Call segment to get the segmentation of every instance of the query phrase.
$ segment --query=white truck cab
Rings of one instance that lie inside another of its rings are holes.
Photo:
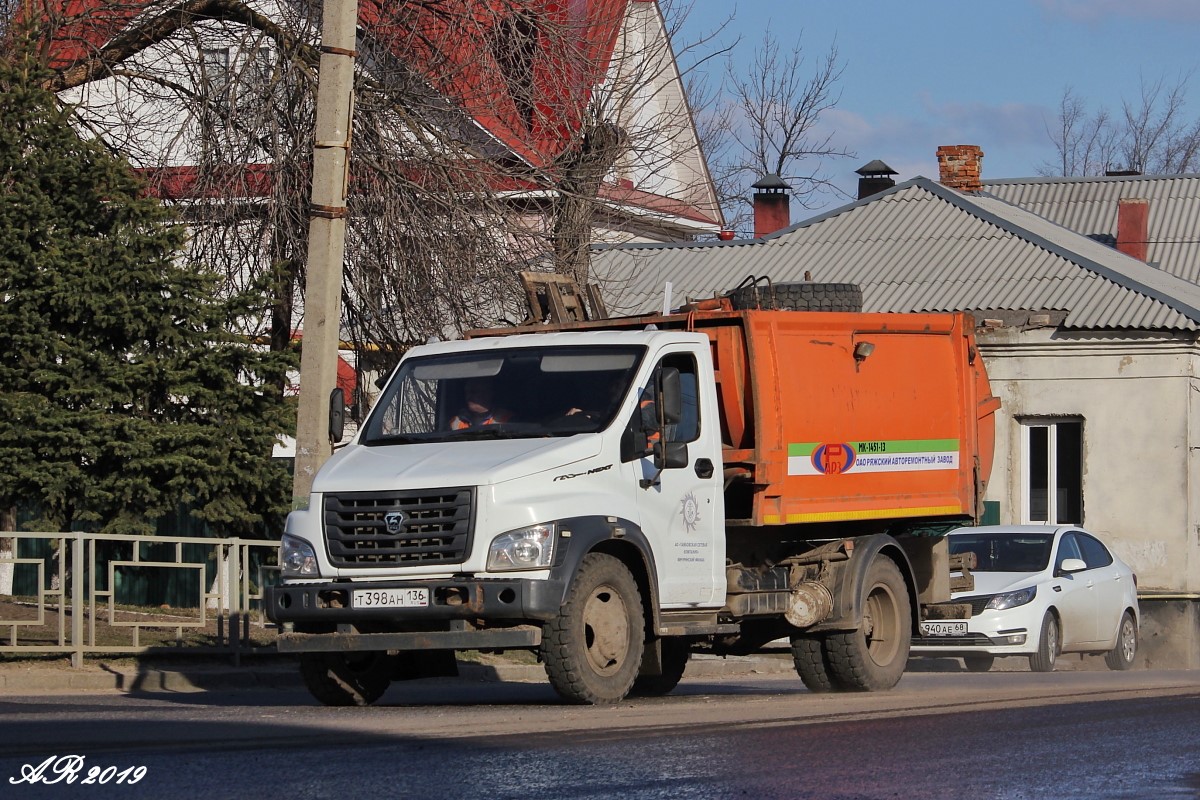
[[[412,349],[400,363],[356,437],[332,457],[315,478],[309,508],[289,515],[282,545],[283,585],[272,589],[271,617],[287,625],[280,649],[315,652],[530,646],[539,644],[541,625],[561,615],[585,556],[599,551],[625,567],[654,612],[666,609],[719,609],[726,600],[721,449],[708,337],[677,331],[607,331],[521,335],[430,344]],[[604,592],[591,599],[594,625],[637,627],[635,649],[641,650],[640,604],[624,597],[620,613],[600,614]],[[664,380],[677,409],[662,409]]]

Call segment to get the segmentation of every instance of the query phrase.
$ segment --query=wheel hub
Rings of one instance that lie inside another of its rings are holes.
[[[596,671],[603,674],[619,670],[628,649],[629,629],[626,610],[619,596],[607,587],[598,587],[588,599],[584,611],[585,636],[588,659]]]

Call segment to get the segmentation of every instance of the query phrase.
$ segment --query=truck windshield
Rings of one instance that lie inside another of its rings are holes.
[[[570,435],[602,430],[611,423],[644,354],[644,348],[632,346],[518,348],[406,359],[388,385],[366,421],[361,443],[371,445],[453,441],[472,438],[527,438]]]

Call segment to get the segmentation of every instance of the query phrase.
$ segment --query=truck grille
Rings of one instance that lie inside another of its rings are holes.
[[[324,523],[330,561],[334,567],[356,567],[386,564],[460,563],[469,551],[473,523],[474,491],[471,487],[379,493],[375,492],[350,492],[324,497]]]

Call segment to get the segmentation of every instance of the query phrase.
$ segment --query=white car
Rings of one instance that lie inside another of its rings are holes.
[[[1135,573],[1097,538],[1079,527],[1067,525],[1023,525],[958,528],[947,534],[951,554],[974,552],[977,563],[973,570],[975,589],[952,594],[951,604],[971,604],[969,617],[954,612],[955,605],[945,606],[946,620],[931,612],[912,641],[912,656],[960,656],[970,671],[986,672],[998,656],[1027,656],[1033,672],[1053,671],[1058,654],[1070,652],[1104,654],[1108,666],[1115,670],[1130,669],[1136,658],[1140,620]]]

